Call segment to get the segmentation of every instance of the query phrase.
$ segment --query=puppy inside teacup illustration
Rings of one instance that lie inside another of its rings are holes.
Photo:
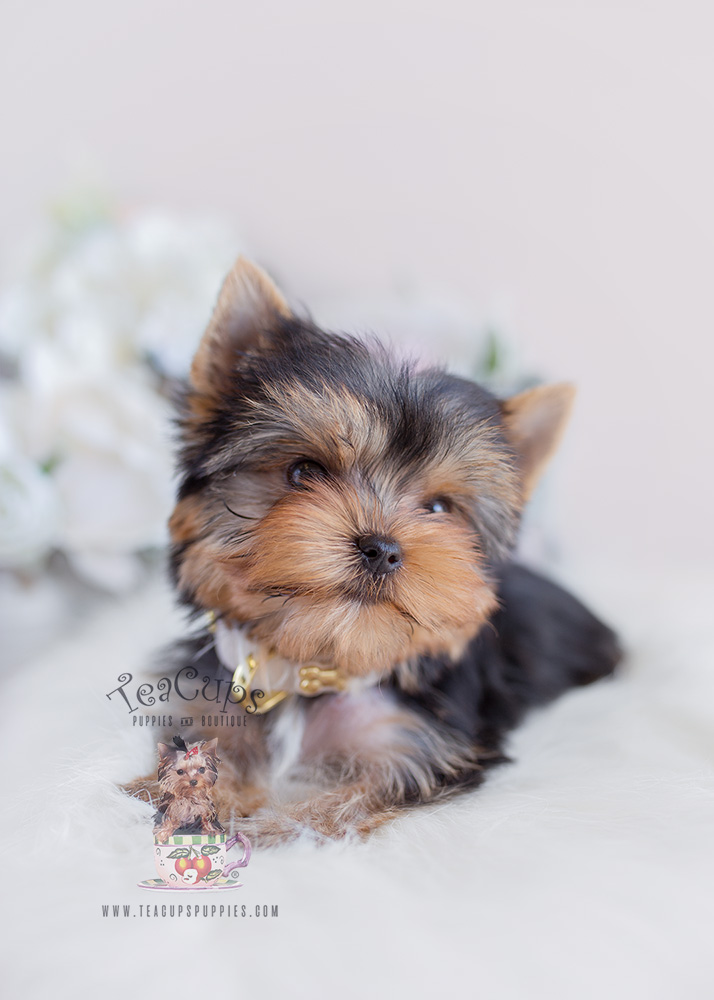
[[[159,757],[158,778],[161,795],[157,812],[154,817],[154,832],[157,842],[165,844],[173,834],[214,834],[223,832],[211,794],[218,775],[217,770],[220,759],[217,754],[217,739],[199,742],[189,747],[179,735],[173,738],[174,747],[164,743],[158,743]],[[182,874],[186,875],[191,871],[187,868]],[[198,870],[194,882],[201,875]]]
[[[173,736],[173,745],[158,743],[159,757],[158,778],[160,794],[158,809],[154,817],[154,861],[158,878],[140,882],[139,887],[151,889],[229,889],[241,887],[238,880],[239,869],[246,867],[250,859],[251,847],[248,838],[239,833],[227,838],[210,795],[217,778],[217,769],[220,762],[216,739],[189,745],[179,736]],[[237,845],[243,846],[243,853],[239,860],[228,861],[229,852]]]

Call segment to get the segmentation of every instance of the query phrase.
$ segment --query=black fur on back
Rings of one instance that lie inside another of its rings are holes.
[[[500,751],[506,733],[518,723],[529,708],[546,703],[572,687],[585,685],[611,674],[622,655],[614,632],[564,589],[522,566],[512,564],[503,568],[499,594],[500,607],[490,623],[472,641],[461,661],[453,666],[446,666],[439,660],[424,658],[420,665],[421,689],[414,693],[401,692],[402,699],[411,706],[434,716],[444,725],[459,732],[486,750]]]

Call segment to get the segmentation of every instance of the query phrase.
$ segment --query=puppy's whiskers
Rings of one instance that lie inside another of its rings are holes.
[[[224,498],[223,503],[224,507],[234,516],[246,520],[258,520],[257,516],[251,516],[242,514],[232,509]]]

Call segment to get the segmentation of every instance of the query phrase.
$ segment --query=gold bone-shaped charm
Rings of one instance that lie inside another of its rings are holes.
[[[339,691],[345,689],[345,681],[337,669],[324,669],[314,665],[300,667],[299,674],[299,690],[302,695],[311,696],[317,695],[327,691]]]

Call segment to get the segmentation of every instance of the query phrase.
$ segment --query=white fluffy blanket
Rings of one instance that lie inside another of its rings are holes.
[[[86,621],[76,634],[3,681],[3,935],[5,996],[25,1000],[100,997],[458,997],[528,1000],[660,1000],[714,997],[714,725],[714,582],[669,574],[645,578],[622,572],[614,579],[589,573],[576,589],[621,630],[630,654],[617,679],[575,692],[532,716],[511,740],[514,763],[494,771],[483,788],[456,801],[409,814],[365,843],[321,847],[303,843],[255,856],[236,892],[189,894],[200,914],[161,916],[162,905],[179,905],[175,895],[143,892],[135,883],[152,875],[150,809],[121,795],[112,784],[151,769],[155,747],[152,732],[132,730],[126,708],[106,698],[122,671],[136,672],[155,646],[183,631],[166,591],[159,585]],[[202,907],[238,905],[238,915],[203,915]],[[129,907],[130,916],[102,916],[106,906]]]

